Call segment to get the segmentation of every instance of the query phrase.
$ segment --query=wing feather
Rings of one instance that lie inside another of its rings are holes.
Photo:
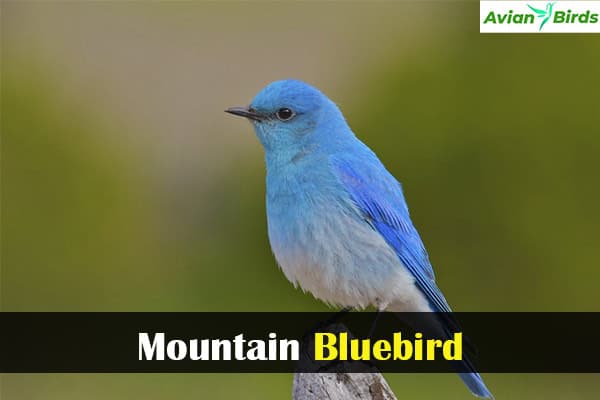
[[[366,220],[386,241],[395,251],[403,265],[409,270],[414,277],[417,286],[426,297],[434,311],[443,312],[451,312],[449,305],[436,284],[433,270],[424,246],[418,233],[411,221],[400,183],[386,171],[382,164],[375,157],[368,160],[361,160],[361,169],[357,168],[347,160],[333,157],[331,161],[338,178]]]

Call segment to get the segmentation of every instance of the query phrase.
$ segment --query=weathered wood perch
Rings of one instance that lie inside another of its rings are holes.
[[[367,368],[370,372],[348,373],[354,369],[349,363],[338,362],[325,370],[329,372],[315,373],[298,372],[294,374],[292,396],[293,400],[351,400],[355,399],[368,400],[397,400],[394,394],[383,376],[372,365]],[[311,336],[308,343],[304,346],[301,356],[301,362],[307,362],[315,366],[313,354],[314,347],[313,340],[315,336]],[[342,324],[335,324],[327,327],[328,332],[348,332]]]
[[[293,400],[344,400],[361,399],[384,400],[397,400],[391,389],[383,377],[380,373],[294,373],[293,392]]]

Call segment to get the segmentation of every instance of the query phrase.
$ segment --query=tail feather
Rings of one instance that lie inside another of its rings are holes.
[[[459,372],[458,374],[459,376],[471,392],[475,396],[482,398],[495,399],[485,384],[482,378],[476,370],[470,359],[468,354],[463,354],[464,356],[463,361],[460,363],[470,372]],[[443,328],[447,336],[451,335],[451,331],[446,324]]]
[[[406,314],[394,312],[394,314],[414,329],[415,329],[433,337],[450,337],[453,331],[459,331],[460,327],[451,314],[441,313],[412,313]],[[458,372],[458,374],[473,395],[482,398],[494,399],[492,394],[483,381],[482,377],[476,371],[469,357],[469,346],[463,354],[463,359],[460,363],[462,367],[461,370],[466,372]]]
[[[486,386],[481,377],[476,371],[471,373],[459,373],[460,377],[471,392],[476,396],[482,398],[494,399],[493,395]]]

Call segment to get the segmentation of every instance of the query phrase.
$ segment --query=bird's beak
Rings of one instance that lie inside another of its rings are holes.
[[[258,114],[255,110],[249,107],[231,107],[227,109],[226,108],[225,112],[235,115],[240,116],[256,121],[261,121],[265,119],[262,115]]]

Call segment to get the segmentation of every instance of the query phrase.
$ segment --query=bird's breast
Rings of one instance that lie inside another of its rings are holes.
[[[398,290],[412,284],[412,280],[406,273],[394,251],[360,214],[343,189],[326,177],[311,178],[311,172],[307,171],[303,177],[286,177],[285,182],[278,182],[271,178],[267,183],[267,209],[269,238],[273,252],[283,272],[290,281],[322,300],[331,304],[356,307],[363,307],[380,302],[386,302],[386,296],[398,296]]]

